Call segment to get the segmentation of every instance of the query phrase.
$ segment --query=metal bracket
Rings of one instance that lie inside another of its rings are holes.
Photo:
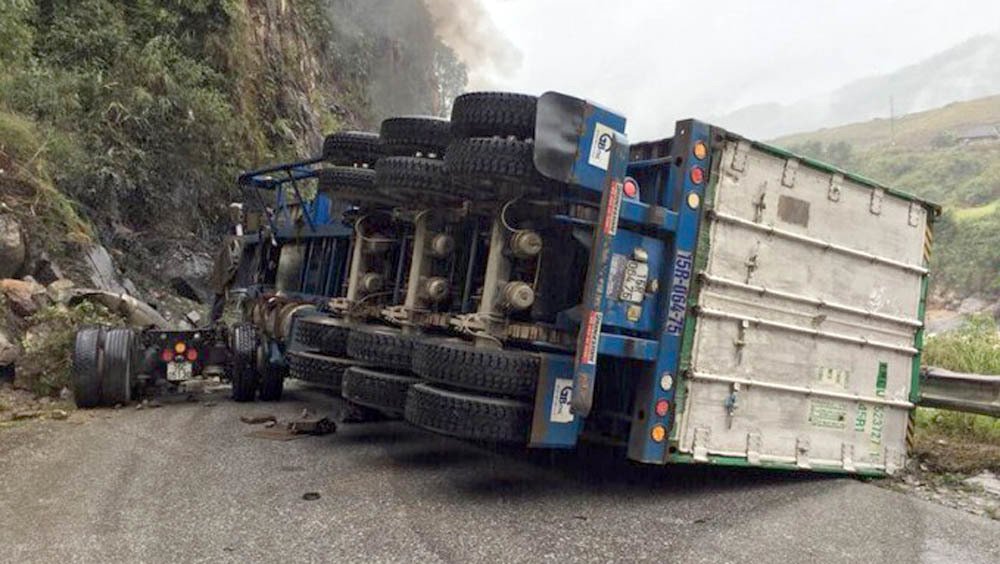
[[[693,458],[697,461],[704,462],[708,462],[709,443],[711,432],[709,428],[696,428],[694,433],[693,450]]]
[[[803,469],[807,469],[811,468],[810,458],[809,460],[810,440],[808,437],[799,437],[796,441],[796,448],[795,452],[796,460],[796,466]]]
[[[828,192],[828,198],[830,201],[837,202],[841,199],[842,188],[844,177],[842,174],[837,173],[832,175]]]
[[[909,205],[908,220],[908,225],[912,227],[918,227],[926,211],[923,206],[922,206],[916,202],[911,201]]]
[[[749,141],[739,141],[734,152],[731,167],[735,171],[741,172],[745,171],[747,161],[751,146]]]
[[[761,434],[758,432],[750,432],[747,436],[747,446],[746,457],[749,464],[754,465],[759,465],[761,462],[762,438]]]
[[[782,185],[790,188],[794,186],[796,179],[799,162],[797,159],[788,159],[785,163],[782,179]]]
[[[870,212],[874,215],[880,215],[882,210],[882,204],[884,197],[884,189],[880,188],[874,188],[871,194],[870,208]]]
[[[848,472],[853,472],[856,470],[853,459],[854,451],[854,446],[847,443],[842,443],[841,453],[842,465],[843,469]]]

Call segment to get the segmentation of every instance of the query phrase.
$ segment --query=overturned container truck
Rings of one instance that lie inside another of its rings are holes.
[[[587,439],[620,445],[634,461],[653,464],[697,463],[885,475],[903,467],[913,410],[920,397],[920,361],[931,232],[937,206],[869,180],[695,120],[680,121],[670,137],[635,144],[624,135],[626,117],[582,99],[552,92],[539,97],[506,93],[466,93],[455,100],[450,120],[413,117],[387,119],[379,134],[343,133],[328,137],[324,158],[246,174],[240,182],[259,189],[284,186],[273,178],[317,180],[317,199],[304,204],[300,217],[245,238],[245,250],[271,242],[258,282],[245,316],[257,329],[257,370],[245,372],[265,400],[284,374],[328,385],[351,403],[447,436],[566,450]],[[254,400],[254,389],[242,387],[236,399]]]
[[[536,100],[510,95],[467,95],[456,101],[445,169],[450,183],[482,188],[478,198],[496,200],[489,256],[484,272],[478,316],[457,316],[465,339],[425,338],[414,345],[413,372],[426,381],[409,389],[405,418],[422,427],[454,436],[521,443],[539,448],[569,448],[590,437],[627,446],[627,457],[645,463],[707,463],[882,475],[904,465],[912,412],[919,397],[920,357],[932,219],[940,212],[935,205],[861,177],[695,120],[678,121],[672,137],[634,144],[624,135],[625,117],[583,100],[549,92]],[[537,252],[522,250],[528,232],[537,234]],[[530,123],[518,139],[514,125]]]

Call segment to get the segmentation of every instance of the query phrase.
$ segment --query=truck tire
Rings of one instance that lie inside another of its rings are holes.
[[[512,399],[475,395],[447,390],[430,384],[417,384],[410,388],[405,407],[405,420],[417,426],[442,434],[465,439],[507,443],[527,444],[530,433],[532,408],[529,403]]]
[[[375,173],[374,169],[339,166],[320,169],[317,173],[318,189],[321,193],[326,193],[336,198],[361,198],[373,196],[375,185]]]
[[[376,189],[387,198],[400,198],[408,202],[417,201],[436,203],[444,201],[458,201],[470,198],[471,192],[451,182],[444,172],[444,167],[441,161],[414,157],[404,157],[395,156],[382,158],[376,166]]]
[[[303,350],[311,350],[335,357],[343,357],[347,355],[346,346],[350,328],[345,320],[325,315],[311,315],[297,318],[294,323],[292,343]]]
[[[487,137],[515,137],[521,139],[534,138],[537,106],[537,97],[529,95],[505,92],[474,92],[458,96],[454,102],[451,115],[452,133],[454,138]]]
[[[103,371],[101,377],[101,404],[109,406],[128,403],[131,398],[132,375],[136,352],[135,334],[131,329],[123,328],[115,328],[105,331],[103,346]]]
[[[421,116],[389,117],[381,123],[380,134],[382,156],[435,156],[439,158],[444,155],[449,143],[451,126],[449,121],[441,118]]]
[[[258,384],[257,359],[258,335],[253,325],[246,323],[235,325],[232,332],[231,354],[232,358],[232,398],[238,402],[249,402],[255,399]]]
[[[412,356],[412,371],[426,380],[456,388],[527,399],[533,399],[541,367],[541,356],[535,353],[512,350],[478,348],[467,342],[455,340],[423,340],[414,345]]]
[[[328,135],[324,140],[322,158],[331,164],[340,166],[363,165],[374,165],[380,156],[380,143],[378,134],[372,132],[344,131]]]
[[[452,143],[445,157],[445,172],[457,184],[469,186],[494,187],[498,184],[507,186],[501,197],[523,195],[549,195],[558,188],[558,183],[543,177],[535,167],[533,159],[534,143],[519,140],[495,138],[469,138],[457,140]],[[479,194],[485,194],[489,197],[498,197],[488,191],[478,191]]]
[[[101,404],[101,384],[100,361],[103,330],[98,327],[86,327],[81,329],[76,333],[72,361],[72,376],[75,404],[81,408],[92,408]]]
[[[372,325],[363,325],[352,328],[348,338],[347,351],[350,357],[376,367],[392,370],[409,371],[411,367],[412,350],[415,339],[407,335],[403,335],[399,329],[388,327]]]
[[[342,388],[342,379],[345,371],[356,363],[344,358],[337,358],[306,351],[292,351],[287,354],[290,377],[328,388],[336,392],[340,392]]]
[[[343,375],[342,397],[355,404],[375,409],[389,415],[402,416],[405,408],[408,389],[421,381],[414,377],[381,372],[361,367],[351,367]]]
[[[289,370],[287,366],[280,366],[267,362],[264,370],[261,374],[260,381],[259,399],[262,401],[280,401],[283,391],[283,384]]]

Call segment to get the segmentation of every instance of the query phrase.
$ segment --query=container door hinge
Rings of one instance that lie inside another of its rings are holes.
[[[788,159],[785,163],[782,179],[782,185],[790,188],[794,186],[796,179],[799,162],[797,159]]]
[[[766,202],[766,194],[767,184],[766,182],[761,185],[759,195],[753,200],[754,214],[754,222],[759,223],[763,220],[764,212],[767,207]]]
[[[811,468],[809,456],[810,445],[810,441],[808,437],[801,437],[796,440],[796,466],[803,469],[807,469]]]
[[[759,465],[761,462],[762,438],[760,432],[750,432],[747,436],[747,450],[746,455],[748,463],[752,465]]]
[[[694,433],[693,454],[693,458],[697,461],[704,462],[708,461],[709,444],[710,434],[710,429],[706,428],[696,428]]]
[[[882,204],[884,197],[884,189],[878,188],[872,190],[871,196],[870,207],[870,212],[875,215],[880,215],[882,210]]]
[[[724,405],[726,409],[727,417],[726,421],[727,425],[727,429],[731,429],[735,414],[738,407],[739,393],[741,388],[739,383],[731,383],[731,390],[729,395],[724,402]]]
[[[743,356],[743,352],[746,345],[746,334],[749,327],[749,321],[744,319],[740,321],[737,330],[737,336],[733,343],[736,350],[736,364],[742,364]]]
[[[909,206],[908,225],[912,227],[918,227],[926,212],[925,208],[916,202],[911,201]]]
[[[842,459],[842,466],[845,471],[849,472],[853,472],[856,470],[853,459],[854,451],[854,446],[847,443],[842,443],[841,455]]]
[[[751,145],[748,141],[739,141],[734,152],[731,167],[735,171],[741,172],[745,171],[747,160]]]
[[[744,264],[746,271],[745,283],[750,284],[755,272],[759,267],[758,263],[760,243],[758,242],[755,246],[753,253],[746,260]]]
[[[844,179],[843,175],[838,173],[832,175],[828,193],[828,198],[830,201],[837,202],[841,200],[842,187]]]

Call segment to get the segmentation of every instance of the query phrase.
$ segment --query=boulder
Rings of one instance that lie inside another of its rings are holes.
[[[18,274],[24,266],[27,256],[24,234],[20,223],[15,216],[9,213],[0,213],[0,278],[9,278]]]
[[[35,262],[33,270],[34,278],[41,283],[47,285],[65,277],[63,271],[56,263],[52,261],[48,254],[43,252],[39,258]]]
[[[212,257],[206,253],[181,249],[175,249],[159,267],[159,272],[162,279],[166,280],[175,292],[185,298],[205,303],[211,298],[210,280],[212,273],[214,262]]]
[[[958,308],[958,312],[962,314],[973,314],[978,313],[986,309],[990,305],[987,301],[977,296],[971,296],[962,300]]]
[[[120,293],[126,291],[120,281],[111,256],[105,247],[95,244],[84,249],[84,255],[88,278],[95,288],[115,293]]]
[[[8,279],[0,280],[0,290],[6,298],[11,311],[20,317],[28,317],[36,313],[41,305],[47,302],[45,288],[30,278],[26,280]]]
[[[50,283],[46,288],[46,291],[50,299],[56,303],[66,303],[73,295],[73,291],[75,287],[74,283],[70,280],[66,279],[60,279]]]
[[[21,354],[21,350],[17,343],[16,339],[11,337],[3,328],[0,328],[0,367],[13,365],[17,361]]]

